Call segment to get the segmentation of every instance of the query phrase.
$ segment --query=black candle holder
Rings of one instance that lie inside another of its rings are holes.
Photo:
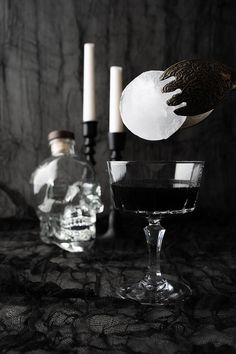
[[[121,151],[124,149],[125,145],[126,137],[126,133],[124,132],[119,132],[115,133],[108,133],[108,144],[110,152],[110,160],[115,161],[120,161],[122,158]],[[112,238],[117,237],[117,236],[122,234],[123,231],[122,228],[121,216],[119,211],[114,209],[113,205],[111,205],[110,208],[109,218],[108,225],[108,229],[106,233],[104,234],[104,238]]]
[[[95,158],[94,160],[95,148],[95,138],[97,135],[97,121],[89,121],[87,122],[83,122],[83,131],[84,143],[83,152],[85,156],[85,159],[94,166],[96,163]]]
[[[126,137],[126,133],[124,132],[119,132],[115,133],[108,133],[108,143],[109,149],[111,153],[110,155],[110,159],[113,161],[118,161],[122,159],[121,152],[124,149],[125,145]]]

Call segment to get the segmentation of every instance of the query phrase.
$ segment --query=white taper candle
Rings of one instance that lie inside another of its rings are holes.
[[[84,46],[84,71],[83,94],[83,120],[84,122],[89,121],[94,121],[96,120],[96,116],[95,93],[95,45],[92,43],[85,43]]]
[[[122,91],[122,67],[114,66],[113,65],[110,69],[110,96],[109,117],[109,132],[114,133],[119,132],[123,132],[124,130],[124,126],[121,118],[119,106],[120,106],[120,99]]]

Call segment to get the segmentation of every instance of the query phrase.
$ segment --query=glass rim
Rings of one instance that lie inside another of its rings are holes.
[[[184,161],[178,160],[152,160],[148,161],[142,160],[124,160],[120,161],[108,160],[107,163],[121,164],[130,163],[135,163],[152,164],[161,164],[166,163],[171,164],[182,163],[186,164],[191,163],[203,165],[205,164],[205,161],[199,160],[182,160]]]

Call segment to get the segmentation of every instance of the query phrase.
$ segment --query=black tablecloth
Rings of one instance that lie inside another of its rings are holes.
[[[142,278],[146,264],[146,250],[143,236],[135,228],[112,241],[99,239],[93,252],[89,254],[73,254],[65,252],[57,247],[44,244],[39,240],[38,229],[18,221],[4,223],[0,237],[0,353],[118,353],[165,353],[236,353],[236,248],[235,229],[236,223],[233,219],[202,217],[173,220],[168,223],[167,232],[163,243],[162,262],[162,269],[164,273],[176,274],[190,284],[194,295],[186,302],[173,308],[144,306],[132,301],[121,300],[114,297],[113,290],[121,278]]]

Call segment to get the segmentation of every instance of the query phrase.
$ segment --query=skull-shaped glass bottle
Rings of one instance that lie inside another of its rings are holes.
[[[81,252],[91,248],[94,242],[96,234],[96,214],[103,211],[103,205],[101,201],[101,189],[99,185],[96,181],[94,170],[88,163],[81,161],[75,153],[75,142],[73,133],[66,131],[54,131],[48,134],[49,144],[51,148],[51,157],[44,161],[39,166],[34,172],[31,177],[31,182],[33,187],[34,199],[36,204],[37,214],[40,220],[40,235],[42,240],[47,243],[53,243],[66,250],[72,252]]]

